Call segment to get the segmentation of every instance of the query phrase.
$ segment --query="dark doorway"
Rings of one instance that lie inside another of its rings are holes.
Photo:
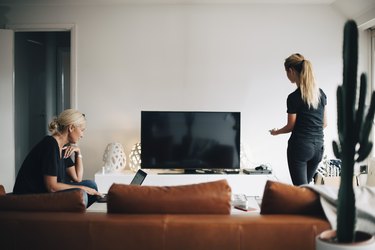
[[[16,175],[27,154],[36,143],[44,136],[48,134],[48,124],[51,119],[65,109],[70,107],[71,103],[70,98],[70,46],[71,36],[70,32],[15,32],[14,42],[15,64],[15,87],[15,157]]]

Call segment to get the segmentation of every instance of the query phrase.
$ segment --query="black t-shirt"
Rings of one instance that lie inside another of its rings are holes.
[[[324,108],[327,103],[327,98],[324,92],[320,88],[320,101],[317,109],[310,107],[302,100],[301,93],[299,88],[292,93],[288,95],[287,102],[287,113],[292,114],[297,114],[296,121],[294,128],[292,132],[291,138],[316,139],[323,139]]]
[[[66,168],[73,166],[74,164],[71,158],[63,159],[60,156],[60,150],[57,141],[51,136],[45,136],[30,152],[25,159],[18,173],[14,187],[13,193],[17,194],[36,193],[43,193],[48,192],[44,180],[44,175],[57,176],[57,182],[65,182],[66,178]]]

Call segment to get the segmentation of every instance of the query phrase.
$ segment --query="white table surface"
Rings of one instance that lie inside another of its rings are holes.
[[[232,207],[231,212],[231,214],[236,215],[244,215],[248,214],[259,213],[260,212],[259,201],[258,199],[257,201],[257,197],[249,196],[247,197],[248,201],[248,205],[249,211],[243,211]],[[87,208],[86,212],[92,212],[107,213],[107,203],[103,203],[95,202],[88,208]]]

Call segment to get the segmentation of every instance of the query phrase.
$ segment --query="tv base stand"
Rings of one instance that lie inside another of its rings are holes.
[[[186,174],[238,174],[241,172],[240,169],[186,169],[181,173]],[[158,174],[166,174],[162,172]]]

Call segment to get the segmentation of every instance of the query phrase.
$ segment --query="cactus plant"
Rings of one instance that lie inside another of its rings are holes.
[[[369,140],[375,109],[375,92],[372,92],[370,106],[365,117],[365,105],[367,82],[365,73],[361,74],[360,80],[359,97],[357,100],[357,77],[358,55],[358,30],[355,21],[350,20],[345,23],[344,32],[343,57],[343,84],[337,88],[337,110],[338,142],[333,141],[333,150],[336,157],[342,160],[341,179],[338,196],[337,221],[337,242],[353,242],[355,233],[355,222],[356,218],[355,199],[353,183],[354,166],[355,162],[360,162],[367,158],[372,149],[373,143]]]

